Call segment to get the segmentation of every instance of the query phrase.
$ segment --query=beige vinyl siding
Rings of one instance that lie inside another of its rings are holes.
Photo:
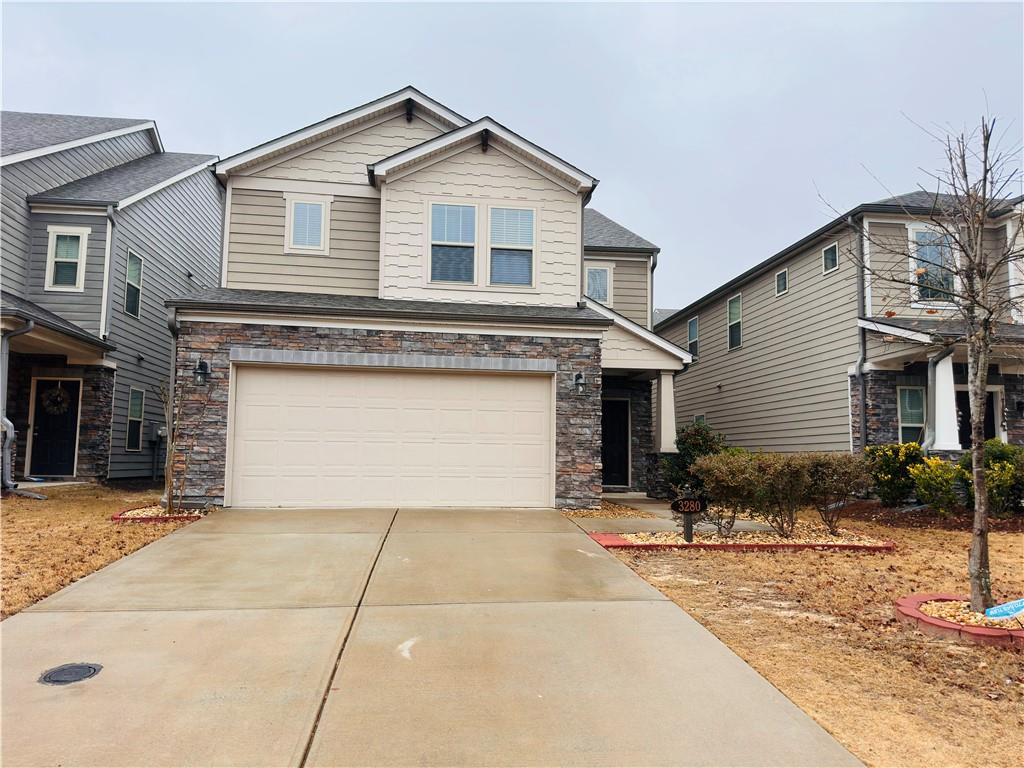
[[[238,288],[378,296],[379,234],[379,199],[335,196],[331,205],[329,254],[305,254],[285,253],[285,198],[282,192],[236,188],[232,190],[227,275],[227,287]]]
[[[675,377],[677,424],[689,424],[697,414],[703,414],[711,427],[725,434],[731,444],[753,449],[788,451],[811,450],[850,450],[849,369],[857,359],[856,266],[849,254],[849,236],[840,238],[840,269],[823,276],[820,245],[809,249],[691,312],[661,335],[685,348],[688,318],[699,316],[699,357],[686,372]],[[726,311],[729,297],[742,293],[742,346],[728,351]],[[775,296],[775,272],[789,267],[789,293]]]
[[[487,153],[476,145],[387,183],[383,191],[382,298],[544,305],[570,305],[578,301],[580,281],[580,224],[582,205],[580,196],[514,158],[492,143]],[[487,231],[485,211],[487,205],[530,208],[536,211],[536,239],[534,247],[535,287],[527,289],[486,285]],[[477,204],[476,285],[459,287],[429,283],[429,203]]]
[[[606,262],[613,264],[611,285],[612,307],[615,311],[642,326],[649,328],[650,288],[650,258],[611,253],[585,253],[585,263]]]
[[[269,178],[356,184],[367,185],[367,164],[371,164],[437,136],[442,131],[415,115],[410,123],[402,114],[289,158],[269,167],[255,171],[252,175]]]
[[[624,330],[616,325],[605,331],[602,340],[602,369],[653,369],[676,370],[680,364],[677,358],[635,335]]]

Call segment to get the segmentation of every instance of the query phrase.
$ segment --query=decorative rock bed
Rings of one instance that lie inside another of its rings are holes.
[[[197,520],[205,516],[205,511],[201,510],[190,511],[184,514],[169,514],[165,508],[159,505],[149,505],[144,507],[126,509],[111,516],[111,520],[115,522],[161,522]]]
[[[963,595],[940,593],[917,593],[896,600],[895,609],[897,619],[904,623],[914,625],[922,632],[931,636],[954,638],[983,645],[1024,648],[1024,628],[1018,619],[992,620],[969,610],[969,598]],[[940,616],[956,616],[964,621],[951,621]],[[954,603],[957,607],[945,608],[942,603]]]

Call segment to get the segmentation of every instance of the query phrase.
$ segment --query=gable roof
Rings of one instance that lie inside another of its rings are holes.
[[[589,207],[584,209],[583,216],[583,235],[585,248],[595,250],[661,252],[659,247],[609,218],[599,211]]]
[[[612,321],[614,325],[639,338],[659,349],[679,359],[682,363],[687,365],[692,362],[693,356],[690,352],[656,334],[601,303],[586,296],[584,302],[586,307]]]
[[[574,183],[577,192],[592,191],[598,183],[597,179],[512,131],[489,117],[485,116],[469,124],[440,135],[367,166],[368,174],[372,183],[378,185],[390,173],[430,156],[436,155],[461,143],[470,143],[477,138],[486,145],[493,139],[509,147],[515,152],[526,156]]]
[[[43,203],[67,205],[102,206],[112,205],[116,207],[123,208],[150,194],[206,168],[216,161],[215,155],[164,152],[145,156],[113,168],[28,197],[28,202],[38,204]]]
[[[455,128],[468,124],[468,119],[427,96],[412,86],[406,87],[385,96],[258,145],[254,147],[221,160],[216,167],[217,174],[223,176],[242,167],[291,150],[299,146],[312,143],[355,123],[367,121],[403,106],[416,106]]]
[[[0,165],[7,165],[113,137],[149,129],[159,152],[163,149],[155,123],[150,120],[7,111],[2,111],[0,117]]]

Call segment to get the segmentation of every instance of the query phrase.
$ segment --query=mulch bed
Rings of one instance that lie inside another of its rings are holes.
[[[970,531],[973,526],[973,513],[962,509],[949,516],[940,515],[929,509],[885,508],[876,500],[858,500],[847,505],[843,513],[843,520],[854,520],[900,528],[931,529],[958,531]],[[989,517],[990,530],[995,532],[1016,533],[1024,533],[1024,516],[1016,515],[1008,517]]]
[[[590,509],[576,509],[566,508],[561,510],[562,514],[567,517],[612,519],[635,518],[653,519],[658,516],[629,506],[618,504],[608,501],[602,501],[600,508]]]
[[[190,511],[184,514],[170,512],[160,504],[134,508],[124,510],[111,516],[111,520],[115,522],[155,522],[184,521],[200,519],[207,514],[202,510]]]
[[[838,535],[832,535],[822,523],[804,520],[799,520],[791,536],[783,537],[774,531],[735,531],[727,536],[714,531],[695,531],[693,543],[686,542],[682,532],[673,531],[659,532],[625,533],[618,535],[616,539],[606,538],[598,542],[607,547],[670,548],[694,548],[744,550],[773,549],[781,551],[807,549],[858,549],[872,551],[891,550],[894,545],[848,529],[839,529]]]
[[[1019,617],[1002,620],[993,620],[971,610],[968,599],[962,595],[925,593],[908,595],[897,600],[895,607],[897,618],[902,622],[914,625],[923,633],[934,636],[954,638],[983,645],[1024,648],[1024,626]]]

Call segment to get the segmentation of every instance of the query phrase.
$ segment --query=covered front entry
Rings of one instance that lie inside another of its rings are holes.
[[[420,370],[239,366],[234,369],[231,437],[228,448],[228,505],[238,507],[416,506],[553,507],[553,383],[551,375],[444,372]]]

